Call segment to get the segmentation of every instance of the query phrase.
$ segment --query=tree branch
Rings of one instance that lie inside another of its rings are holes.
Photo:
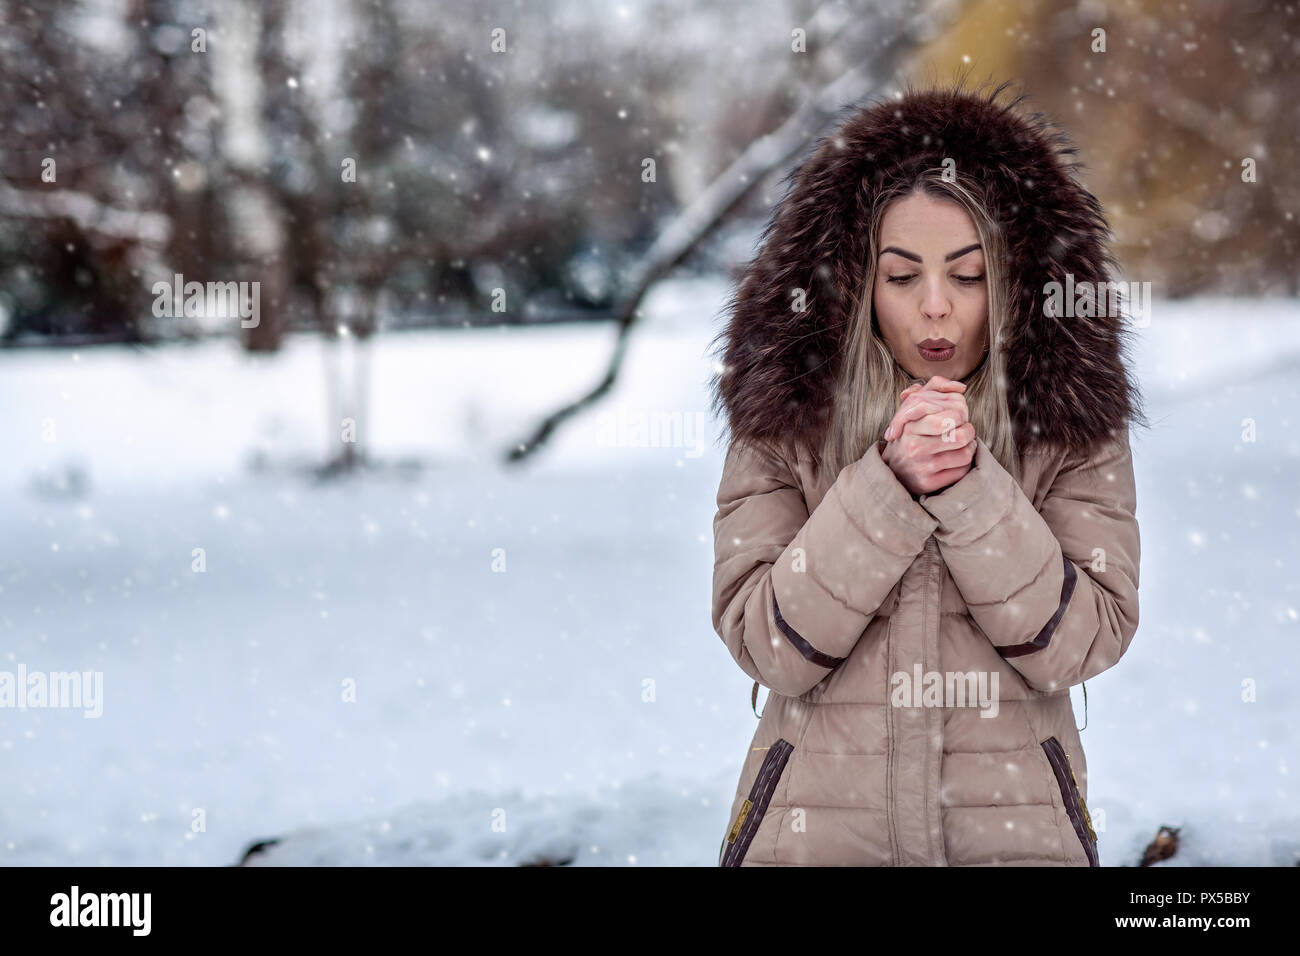
[[[605,376],[590,392],[546,416],[530,435],[508,448],[506,463],[518,463],[542,446],[560,425],[604,396],[616,381],[631,332],[639,316],[639,306],[651,286],[687,257],[768,174],[788,161],[824,130],[838,109],[877,90],[893,72],[903,53],[917,42],[911,32],[901,23],[883,32],[890,36],[868,67],[853,67],[825,86],[774,131],[753,142],[745,151],[664,229],[636,267],[628,293],[614,314],[620,330]]]

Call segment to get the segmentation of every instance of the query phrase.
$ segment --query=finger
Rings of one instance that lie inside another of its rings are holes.
[[[934,394],[949,394],[960,395],[965,393],[966,387],[964,383],[958,382],[935,382],[931,381],[922,385],[918,390]]]
[[[929,459],[919,470],[922,480],[933,482],[935,488],[945,488],[959,481],[970,470],[972,458],[963,456],[962,452],[946,452]]]
[[[929,414],[943,412],[948,407],[932,401],[918,401],[910,397],[894,416],[886,430],[885,435],[887,441],[901,435],[903,427],[909,422],[922,418]]]
[[[935,388],[940,390],[951,389],[955,389],[964,390],[966,387],[965,383],[934,374],[925,384],[927,388]]]
[[[944,393],[963,393],[966,389],[965,383],[944,378],[940,376],[933,376],[927,383],[915,382],[905,388],[900,394],[900,400],[908,395],[918,391],[928,389],[935,392]]]
[[[943,450],[962,447],[974,437],[974,426],[948,410],[941,410],[904,423],[899,429],[899,433],[935,439],[942,443]]]
[[[929,414],[934,414],[951,407],[931,399],[923,398],[909,397],[895,413],[885,431],[887,441],[900,436],[903,432],[904,426]]]
[[[973,440],[969,445],[955,450],[938,452],[931,457],[931,465],[936,470],[964,469],[972,465],[977,449],[977,445]]]
[[[968,422],[957,422],[946,416],[931,416],[915,424],[914,428],[928,427],[936,419],[939,423],[937,432],[925,431],[920,433],[937,436],[944,450],[963,449],[974,441],[975,437],[974,425]]]
[[[972,461],[978,447],[973,437],[968,441],[963,440],[955,443],[944,442],[941,438],[932,437],[921,445],[921,453],[929,451],[933,468],[948,468],[965,466]],[[964,436],[969,433],[963,429],[953,432]]]
[[[927,402],[954,409],[963,423],[969,419],[969,413],[963,394],[953,391],[937,392],[924,387],[902,398],[900,406],[885,433],[885,440],[889,441],[901,434],[903,425],[912,418],[905,417],[920,402]]]
[[[954,407],[968,407],[965,397],[961,392],[937,392],[926,388],[904,398],[900,403],[900,408],[906,405],[909,400],[918,401],[929,401]]]
[[[933,398],[952,400],[958,399],[965,400],[965,394],[964,387],[960,389],[952,386],[947,386],[940,388],[932,387],[927,385],[909,394],[916,395],[921,395]]]
[[[965,398],[965,386],[961,383],[950,383],[952,384],[925,385],[908,394],[922,394],[939,397],[956,398]]]
[[[934,403],[926,403],[918,404],[910,399],[896,411],[885,431],[885,437],[887,441],[892,440],[902,434],[903,427],[910,421],[914,420],[912,416],[922,416],[931,412],[941,410],[941,406]]]
[[[937,393],[930,390],[922,390],[902,400],[899,411],[909,407],[909,403],[914,403],[920,401],[926,401],[938,404],[943,407],[952,408],[959,415],[962,422],[968,421],[970,416],[969,407],[962,393],[948,392]]]
[[[963,478],[968,471],[965,465],[957,467],[943,470],[932,474],[932,478],[935,482],[935,488],[946,488]]]
[[[962,423],[969,420],[969,410],[962,396],[950,393],[943,393],[939,394],[923,391],[910,396],[901,403],[896,415],[907,411],[921,403],[926,403],[940,407],[952,409],[955,413],[960,415]]]

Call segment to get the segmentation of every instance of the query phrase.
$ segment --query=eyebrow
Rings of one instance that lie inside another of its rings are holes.
[[[920,256],[895,246],[891,246],[881,250],[880,256],[891,252],[908,259],[919,263],[923,261]],[[950,253],[945,256],[944,262],[951,261],[967,254],[970,252],[982,248],[978,242]]]

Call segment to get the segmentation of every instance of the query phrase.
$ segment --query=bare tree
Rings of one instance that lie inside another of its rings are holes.
[[[533,454],[565,422],[599,400],[614,386],[626,352],[627,346],[640,314],[640,306],[649,289],[694,251],[767,176],[790,161],[831,124],[838,111],[882,88],[893,75],[902,56],[916,46],[922,21],[907,18],[907,8],[900,4],[877,9],[878,20],[867,19],[871,34],[885,37],[884,42],[873,48],[855,50],[854,61],[868,60],[868,64],[850,67],[811,94],[778,129],[754,141],[702,193],[673,219],[638,263],[615,315],[619,333],[606,372],[598,384],[584,395],[547,415],[528,435],[505,450],[505,461],[517,464]],[[833,20],[823,7],[808,20],[815,28]]]

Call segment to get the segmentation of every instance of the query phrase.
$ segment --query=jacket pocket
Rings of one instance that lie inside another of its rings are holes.
[[[740,866],[767,809],[771,798],[793,749],[793,745],[783,738],[778,738],[768,749],[747,798],[740,807],[730,829],[724,839],[720,853],[719,865],[723,867],[736,867]]]
[[[1041,742],[1054,772],[1068,814],[1092,867],[1099,867],[1097,840],[1086,805],[1079,791],[1068,756],[1058,739],[1054,735]]]

